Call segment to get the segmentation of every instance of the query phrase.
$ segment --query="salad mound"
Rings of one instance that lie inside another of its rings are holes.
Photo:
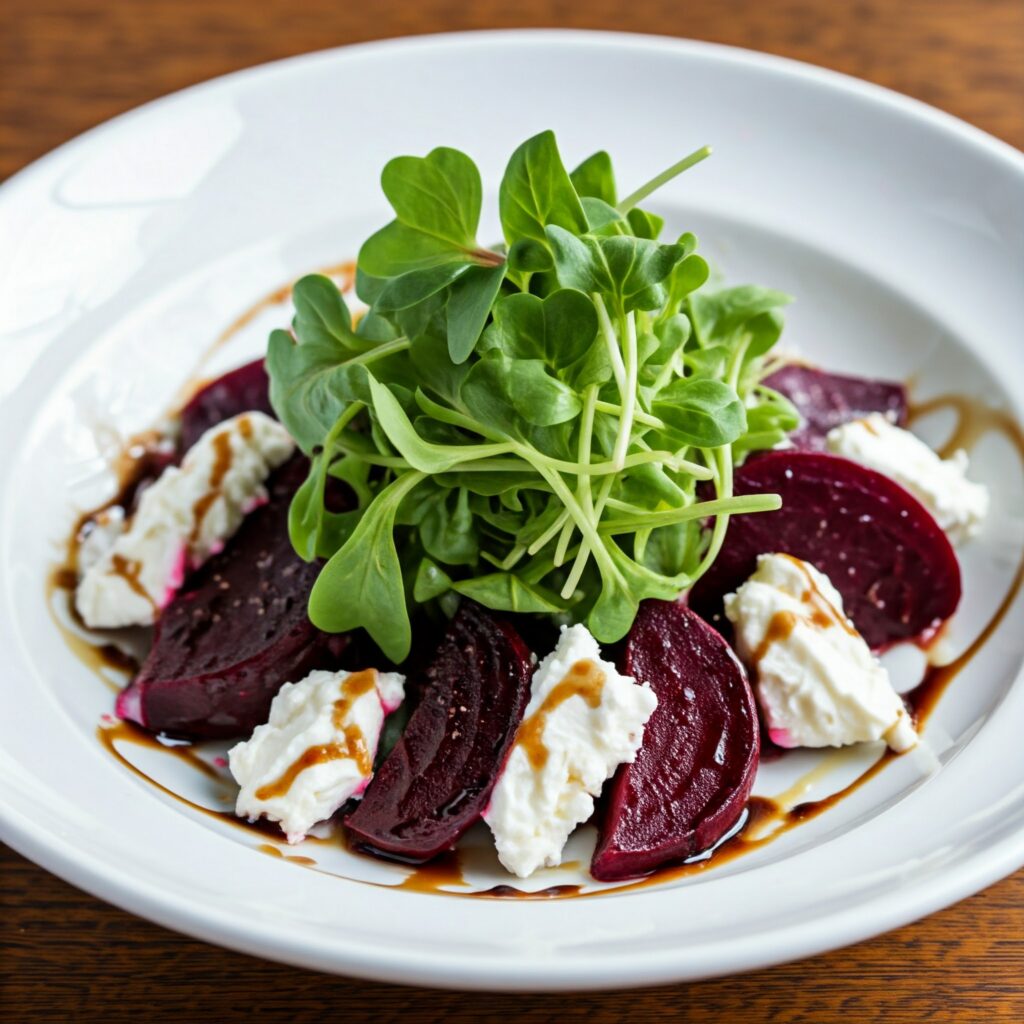
[[[484,192],[474,163],[452,148],[390,161],[381,178],[396,217],[362,245],[354,278],[359,306],[350,311],[341,285],[315,274],[295,283],[293,326],[272,333],[266,356],[205,385],[157,437],[144,470],[110,506],[85,517],[73,543],[77,610],[86,628],[155,627],[146,661],[116,704],[120,718],[180,739],[238,738],[226,762],[239,787],[235,815],[276,822],[290,844],[332,819],[354,849],[412,866],[434,860],[482,820],[502,866],[522,879],[561,862],[576,827],[593,820],[598,832],[591,877],[616,882],[711,854],[722,840],[742,831],[765,735],[779,750],[883,742],[898,755],[915,746],[919,725],[876,653],[894,642],[928,643],[960,602],[960,569],[952,546],[976,535],[989,508],[988,490],[968,478],[966,452],[945,458],[908,431],[903,385],[830,373],[774,356],[787,296],[759,286],[715,287],[692,234],[661,240],[663,220],[640,206],[656,188],[709,155],[703,148],[620,200],[609,156],[599,151],[568,173],[550,131],[528,140],[513,153],[497,195],[502,241],[477,241]]]
[[[733,462],[779,442],[800,420],[789,400],[763,383],[767,355],[780,337],[785,294],[753,285],[714,290],[693,234],[661,242],[663,219],[639,206],[652,191],[708,154],[702,149],[621,199],[608,153],[598,152],[568,173],[550,131],[520,145],[510,159],[497,197],[504,241],[489,247],[476,240],[482,204],[481,176],[468,156],[448,148],[388,162],[381,179],[396,218],[371,237],[359,252],[355,290],[369,309],[356,323],[333,283],[313,275],[296,284],[294,328],[271,335],[267,359],[274,410],[313,463],[293,506],[290,528],[295,549],[306,559],[328,558],[309,599],[314,624],[333,633],[364,627],[390,659],[399,663],[411,650],[410,605],[439,604],[449,612],[463,596],[495,611],[540,613],[586,624],[600,642],[621,640],[645,598],[674,599],[701,576],[718,555],[730,515],[778,508],[774,495],[733,495]],[[345,481],[357,496],[354,509],[337,514],[325,505],[325,487],[332,477]]]

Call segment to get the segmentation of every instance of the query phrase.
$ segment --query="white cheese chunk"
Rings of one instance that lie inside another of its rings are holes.
[[[404,676],[394,673],[380,673],[372,669],[354,673],[315,671],[298,683],[286,683],[273,700],[268,722],[256,728],[251,738],[234,746],[228,753],[230,770],[241,788],[236,801],[236,814],[254,820],[263,816],[280,824],[290,844],[300,841],[316,823],[327,819],[351,797],[361,794],[370,780],[379,738],[386,716],[400,706],[404,697]]]
[[[918,741],[913,724],[886,671],[844,613],[842,597],[829,580],[812,565],[787,555],[767,554],[759,557],[756,571],[736,592],[725,597],[725,614],[733,624],[737,651],[752,672],[756,694],[774,743],[784,747],[836,747],[884,738],[895,751],[906,751]]]
[[[966,479],[968,460],[966,453],[959,449],[950,459],[943,459],[912,433],[896,426],[878,412],[864,418],[840,425],[829,432],[826,441],[828,450],[888,476],[912,493],[932,514],[954,542],[965,541],[976,534],[989,510],[988,488]]]
[[[230,419],[206,431],[184,456],[181,467],[169,467],[142,494],[138,508],[125,529],[84,575],[76,592],[76,606],[87,626],[101,628],[152,624],[184,579],[186,571],[200,565],[235,533],[247,513],[267,500],[264,483],[269,474],[292,454],[295,444],[281,425],[261,412],[248,412]]]
[[[621,763],[632,762],[642,742],[644,726],[656,707],[657,699],[648,685],[639,685],[630,677],[620,675],[612,664],[602,660],[597,642],[583,625],[564,627],[555,650],[541,662],[532,679],[531,698],[513,746],[483,817],[493,832],[501,864],[521,878],[542,867],[559,865],[565,843],[576,826],[590,818],[603,784]]]
[[[105,509],[91,517],[78,537],[77,566],[79,574],[83,576],[107,555],[117,539],[123,534],[126,528],[125,509],[118,504]]]

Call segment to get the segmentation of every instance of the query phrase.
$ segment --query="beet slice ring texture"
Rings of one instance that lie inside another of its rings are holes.
[[[788,436],[797,449],[824,450],[826,435],[834,427],[876,412],[884,414],[900,426],[907,424],[908,404],[906,390],[902,384],[831,373],[799,364],[789,364],[764,379],[764,384],[784,394],[797,408],[803,419],[802,425]]]
[[[251,411],[259,411],[276,418],[269,399],[269,380],[262,357],[229,372],[208,384],[195,394],[183,408],[180,415],[180,447],[182,452],[186,451],[210,428],[234,416]]]
[[[268,718],[270,702],[285,682],[299,680],[314,669],[335,669],[348,642],[347,635],[327,635],[311,625],[307,613],[308,596],[320,567],[301,560],[291,546],[287,526],[288,510],[292,495],[307,475],[308,461],[296,454],[268,480],[269,503],[250,513],[226,547],[197,570],[163,611],[155,627],[153,646],[134,681],[118,696],[117,714],[147,729],[189,739],[243,737]]]
[[[884,475],[843,458],[822,453],[788,450],[769,453],[749,461],[734,474],[734,494],[779,493],[783,507],[777,511],[731,517],[721,553],[690,593],[688,605],[710,622],[721,622],[724,595],[735,590],[755,571],[758,554],[785,553],[809,562],[828,576],[843,598],[845,611],[871,648],[878,650],[900,640],[926,640],[956,610],[961,594],[960,568],[950,542],[929,512],[908,491]]]
[[[398,742],[377,771],[355,810],[343,822],[352,843],[372,853],[412,863],[422,863],[453,847],[461,835],[482,815],[514,739],[529,697],[533,669],[529,650],[512,626],[471,602],[462,603],[424,677],[421,699]]]
[[[634,762],[620,767],[606,791],[598,841],[590,871],[597,880],[611,881],[645,875],[664,864],[685,859],[713,846],[737,823],[747,803],[759,760],[759,728],[754,698],[744,670],[718,632],[682,604],[650,600],[643,603],[625,644],[620,670],[651,686],[659,702],[645,728],[643,742]]]

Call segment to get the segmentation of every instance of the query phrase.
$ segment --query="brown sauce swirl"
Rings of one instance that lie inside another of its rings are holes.
[[[213,505],[220,496],[224,481],[233,461],[233,451],[231,443],[231,431],[226,429],[215,434],[212,439],[214,454],[214,463],[211,470],[208,482],[209,489],[192,505],[193,524],[188,543],[192,545],[197,542],[206,516]],[[240,431],[245,437],[251,435],[251,424],[247,416],[239,420]],[[249,435],[240,427],[243,422],[248,425]]]
[[[966,396],[946,393],[921,402],[913,402],[909,409],[908,419],[911,425],[928,415],[945,410],[952,410],[955,415],[954,425],[947,439],[937,450],[941,458],[948,458],[958,450],[971,451],[985,434],[993,433],[1002,434],[1014,447],[1024,462],[1024,431],[1014,415],[1007,411],[993,408]]]
[[[141,597],[149,603],[151,607],[156,608],[156,604],[152,596],[144,586],[140,578],[142,566],[138,560],[128,559],[119,554],[113,554],[111,558],[111,567],[110,574],[124,580],[133,593]]]
[[[788,554],[779,555],[797,567],[806,580],[806,588],[801,595],[801,602],[809,607],[809,613],[803,616],[789,610],[782,610],[775,613],[770,620],[764,637],[750,659],[755,670],[772,646],[787,639],[800,622],[823,629],[838,626],[852,636],[858,636],[857,632],[846,618],[819,589],[817,583],[802,561]]]
[[[342,682],[342,696],[335,702],[332,717],[332,724],[343,732],[344,741],[311,746],[276,780],[257,789],[255,795],[257,799],[263,801],[284,796],[301,773],[316,765],[347,758],[354,760],[361,774],[366,777],[372,773],[372,760],[365,737],[359,727],[345,721],[355,700],[369,692],[376,686],[377,672],[371,669],[351,674]]]
[[[547,763],[549,752],[543,741],[543,734],[550,714],[572,697],[581,697],[589,707],[595,709],[600,706],[606,675],[591,659],[578,660],[571,668],[567,676],[552,689],[537,710],[520,725],[515,744],[522,746],[532,768],[536,771],[542,770]]]

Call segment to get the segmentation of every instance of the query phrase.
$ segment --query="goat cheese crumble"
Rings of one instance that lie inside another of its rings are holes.
[[[137,511],[124,528],[87,568],[76,591],[76,606],[87,627],[110,628],[152,624],[180,586],[187,571],[200,565],[235,533],[246,514],[268,500],[264,484],[267,477],[293,453],[294,443],[281,424],[261,412],[248,412],[228,420],[206,431],[185,455],[180,467],[169,467],[142,494]]]
[[[359,672],[314,671],[298,683],[285,683],[273,700],[268,723],[257,727],[250,739],[234,746],[228,753],[230,771],[240,786],[235,813],[253,820],[262,817],[280,823],[289,843],[300,842],[315,824],[332,816],[349,798],[362,793],[371,778],[380,735],[386,716],[398,708],[404,699],[404,676],[370,669]]]
[[[734,593],[725,596],[725,613],[734,626],[736,650],[752,672],[756,696],[764,714],[772,741],[782,747],[836,747],[883,738],[898,753],[913,747],[918,740],[909,714],[892,686],[888,674],[844,613],[842,598],[829,579],[810,564],[785,554],[760,555],[755,573]]]
[[[827,450],[885,474],[912,493],[932,514],[940,526],[954,542],[962,542],[976,535],[989,510],[989,495],[986,486],[967,480],[968,457],[963,450],[956,451],[951,458],[943,459],[915,435],[893,424],[883,414],[873,413],[866,417],[843,424],[831,430],[826,437]]]
[[[565,843],[576,826],[590,818],[603,784],[620,764],[632,762],[642,742],[644,727],[657,705],[656,696],[647,684],[638,685],[633,678],[619,674],[614,665],[601,659],[599,645],[584,625],[564,626],[557,646],[540,664],[532,679],[531,697],[512,748],[483,817],[493,833],[500,862],[518,877],[527,877],[540,867],[559,865]]]

